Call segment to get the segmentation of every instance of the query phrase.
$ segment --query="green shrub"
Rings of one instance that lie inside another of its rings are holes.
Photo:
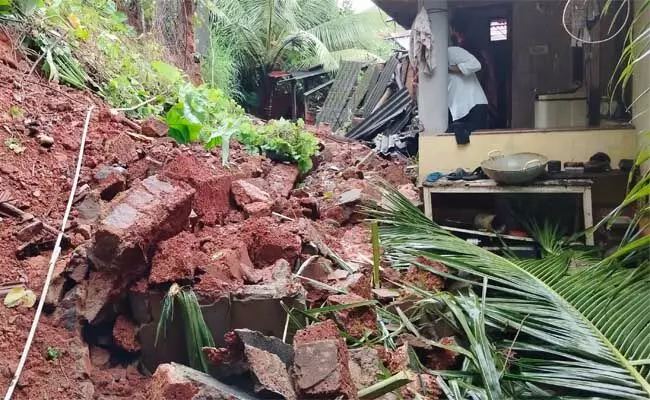
[[[181,87],[178,94],[177,103],[170,108],[166,115],[166,121],[169,128],[169,135],[178,142],[184,144],[195,142],[202,142],[208,150],[221,145],[223,166],[228,164],[230,138],[234,137],[250,152],[264,154],[278,161],[287,161],[296,163],[303,174],[312,168],[311,158],[318,149],[318,142],[315,137],[304,129],[304,124],[301,119],[297,124],[284,120],[274,120],[261,127],[255,127],[242,108],[234,100],[218,89],[210,88],[204,85],[197,87],[187,83]]]
[[[278,161],[288,161],[295,162],[302,173],[308,172],[312,167],[312,158],[318,150],[318,140],[310,133],[304,129],[304,123],[301,119],[296,123],[282,119],[270,121],[265,125],[256,130],[242,132],[237,138],[239,142],[243,144],[251,151],[258,151]]]

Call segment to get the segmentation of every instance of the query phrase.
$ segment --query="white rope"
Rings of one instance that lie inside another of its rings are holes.
[[[621,25],[619,29],[613,34],[601,40],[592,41],[581,38],[572,33],[567,25],[568,25],[566,19],[569,8],[573,0],[567,0],[563,10],[562,20],[562,24],[564,29],[570,37],[578,42],[586,44],[600,44],[608,42],[612,40],[622,32],[625,28],[630,18],[631,14],[631,7],[630,0],[624,0],[627,10],[625,20]],[[618,11],[615,15],[618,16]]]
[[[95,106],[91,105],[87,112],[77,163],[77,165],[72,187],[61,226],[50,261],[49,267],[34,319],[23,351],[20,360],[13,378],[4,398],[4,400],[10,400],[19,380],[31,347],[32,342],[41,316],[47,294],[53,275],[55,265],[61,250],[61,243],[72,206],[75,195],[80,173],[87,134],[89,126],[91,114]]]

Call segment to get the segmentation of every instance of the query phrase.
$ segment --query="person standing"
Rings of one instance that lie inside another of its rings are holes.
[[[449,61],[448,68],[449,73],[448,92],[449,117],[450,121],[448,132],[454,132],[458,144],[468,144],[471,131],[488,128],[488,101],[484,91],[476,75],[481,69],[481,64],[476,57],[458,45],[458,34],[452,30],[452,46],[448,47],[448,57]]]

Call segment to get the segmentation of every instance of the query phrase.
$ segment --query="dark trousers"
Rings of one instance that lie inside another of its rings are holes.
[[[454,132],[457,144],[461,145],[470,143],[470,135],[472,131],[482,129],[488,129],[488,121],[489,109],[487,104],[480,104],[475,106],[474,106],[466,116],[455,121],[452,121],[451,113],[449,113],[449,126],[447,132],[450,133]]]

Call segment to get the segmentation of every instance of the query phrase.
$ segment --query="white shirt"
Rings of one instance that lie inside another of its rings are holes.
[[[462,73],[449,73],[448,94],[448,105],[453,121],[455,121],[466,116],[475,105],[482,104],[488,104],[487,98],[475,73],[481,70],[481,64],[471,53],[460,47],[453,46],[448,48],[448,52],[449,66],[457,66]]]

